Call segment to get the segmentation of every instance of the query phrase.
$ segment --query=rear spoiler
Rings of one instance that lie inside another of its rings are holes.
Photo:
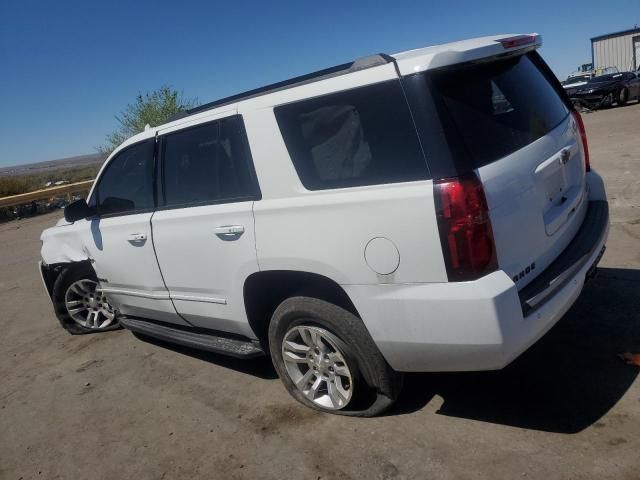
[[[468,40],[429,48],[416,50],[408,53],[414,53],[411,57],[399,54],[396,61],[400,75],[409,75],[427,70],[471,63],[488,62],[501,58],[516,55],[521,55],[541,47],[542,43],[542,36],[536,33],[520,35],[507,35]]]

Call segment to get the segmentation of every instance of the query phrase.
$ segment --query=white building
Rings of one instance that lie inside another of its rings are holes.
[[[593,69],[611,67],[617,67],[619,71],[633,71],[640,68],[640,27],[635,27],[631,29],[598,36],[591,38],[592,53]]]

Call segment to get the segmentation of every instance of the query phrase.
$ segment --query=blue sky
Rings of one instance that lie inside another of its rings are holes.
[[[378,52],[391,53],[426,45],[497,33],[538,31],[545,41],[541,52],[558,76],[563,76],[590,59],[590,37],[640,25],[640,0],[469,1],[367,2],[361,0],[276,2],[214,1],[61,1],[1,0],[0,11],[0,166],[40,161],[92,152],[116,126],[114,116],[139,93],[168,84],[203,102]]]

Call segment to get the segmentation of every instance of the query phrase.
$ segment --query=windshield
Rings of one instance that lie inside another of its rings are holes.
[[[605,74],[598,76],[595,77],[590,80],[589,83],[595,83],[613,81],[619,80],[624,75],[620,73],[617,73],[613,74]]]
[[[617,67],[607,67],[605,68],[596,69],[595,72],[595,77],[598,77],[610,75],[619,73],[619,71]]]
[[[586,74],[584,75],[577,75],[569,77],[564,81],[560,83],[562,83],[562,85],[568,85],[581,82],[585,82],[589,80],[591,78],[591,74]]]

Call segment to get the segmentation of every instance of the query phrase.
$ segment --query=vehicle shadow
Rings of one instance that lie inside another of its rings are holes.
[[[592,113],[611,110],[619,108],[626,108],[636,106],[640,103],[640,99],[636,100],[629,100],[624,104],[621,105],[616,102],[610,106],[596,109],[591,109],[583,106],[585,109],[585,113]]]
[[[136,338],[147,343],[171,350],[174,352],[227,368],[232,369],[245,374],[250,375],[267,380],[274,380],[279,378],[269,358],[265,357],[246,360],[187,347],[167,342],[145,335],[139,333],[131,332]]]
[[[622,108],[634,106],[640,104],[640,99],[636,99],[638,100],[628,100],[625,104],[621,105],[617,103],[616,102],[615,107],[620,107]]]
[[[501,371],[460,373],[414,373],[406,376],[404,389],[397,403],[387,415],[393,416],[413,413],[424,408],[436,395],[444,401],[437,414],[530,429],[561,433],[577,433],[595,423],[613,407],[633,383],[640,371],[637,367],[626,365],[616,355],[623,352],[640,352],[640,270],[600,268],[597,277],[586,285],[582,295],[561,321],[546,335],[513,363]],[[180,346],[135,333],[141,340],[175,352],[266,380],[274,380],[278,378],[270,360],[266,358],[243,360]]]
[[[421,409],[437,395],[444,400],[438,414],[531,429],[562,433],[577,433],[595,423],[613,407],[633,383],[640,369],[623,363],[616,355],[622,352],[640,352],[640,270],[601,268],[597,277],[586,285],[582,295],[561,321],[544,337],[513,363],[501,371],[469,373],[407,374],[403,392],[389,415],[407,414]]]

